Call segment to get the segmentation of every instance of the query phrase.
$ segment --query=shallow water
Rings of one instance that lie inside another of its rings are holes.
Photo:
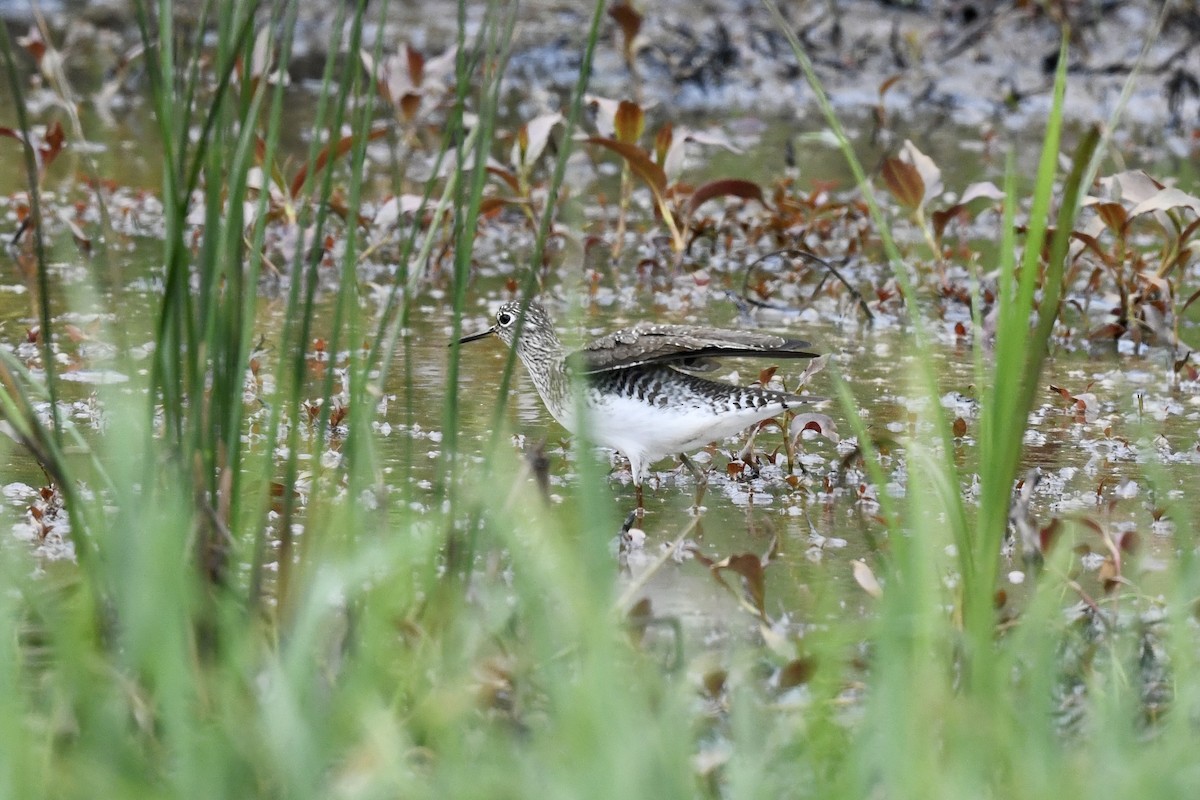
[[[1142,474],[1152,452],[1167,458],[1165,490],[1199,513],[1195,491],[1200,387],[1171,380],[1169,358],[1161,348],[1132,355],[1094,345],[1052,353],[1043,382],[1096,393],[1099,411],[1085,417],[1049,391],[1039,393],[1024,460],[1048,475],[1035,497],[1034,516],[1043,525],[1054,515],[1086,516],[1115,531],[1136,530],[1142,542],[1141,569],[1129,575],[1151,594],[1156,568],[1173,558],[1178,544],[1169,524],[1156,523]],[[711,447],[699,460],[713,469],[700,524],[690,537],[708,557],[767,550],[777,536],[781,556],[768,574],[768,612],[803,615],[818,605],[848,618],[868,612],[871,600],[852,578],[852,560],[870,558],[870,538],[880,532],[869,490],[862,496],[862,472],[836,468],[849,446],[818,439],[806,441],[798,489],[785,484],[778,461],[754,481],[728,480],[725,467],[744,439]],[[647,252],[635,236],[620,267],[601,274],[591,293],[569,253],[553,280],[547,304],[561,320],[569,316],[563,296],[584,297],[584,337],[643,320],[746,325],[726,292],[741,285],[738,254],[700,252],[681,274],[639,267]],[[750,322],[812,340],[848,381],[872,434],[884,439],[928,434],[916,414],[911,330],[884,314],[871,326],[849,304],[823,299],[788,315],[762,314]],[[412,407],[406,407],[402,368],[395,369],[389,391],[399,397],[379,419],[392,429],[378,438],[385,468],[414,452],[408,495],[416,505],[434,506],[451,321],[443,275],[417,296],[404,351],[412,366]],[[56,279],[54,307],[74,309],[61,319],[89,331],[98,313],[118,326],[128,348],[151,343],[161,247],[155,236],[127,233],[108,243],[108,267],[84,257],[61,230],[50,244]],[[690,177],[701,180],[734,174],[767,184],[791,168],[800,183],[849,182],[838,153],[826,142],[804,137],[792,119],[688,119],[694,128],[721,127],[742,152],[714,148],[695,152]],[[943,182],[955,191],[978,179],[1000,180],[1004,159],[981,151],[979,131],[898,123],[885,142],[872,143],[865,121],[856,134],[865,163],[873,164],[898,140],[912,135],[943,168]],[[145,110],[135,107],[110,128],[90,117],[84,123],[103,140],[91,155],[100,173],[135,195],[157,191],[157,161]],[[956,338],[950,316],[930,323],[943,405],[967,422],[967,434],[955,444],[968,494],[975,457],[974,377],[970,345]],[[578,473],[564,432],[550,419],[521,370],[507,409],[511,448],[546,440],[553,497],[567,496],[578,488]],[[460,446],[469,457],[480,453],[491,436],[488,424],[505,355],[499,341],[487,341],[462,350]],[[628,556],[628,571],[635,574],[689,523],[694,487],[688,474],[664,460],[648,488],[644,544]],[[648,587],[657,611],[693,619],[700,629],[737,607],[697,563],[668,564]],[[505,295],[511,268],[500,261],[522,256],[523,242],[498,233],[495,241],[481,241],[466,324],[482,329],[491,303]],[[15,348],[35,323],[28,288],[9,270],[0,289],[0,339]],[[86,166],[76,152],[57,162],[47,181],[48,202],[65,203],[77,195],[75,175]],[[603,491],[611,492],[615,522],[634,506],[632,485],[622,461],[602,455],[613,467]],[[21,184],[17,159],[0,159],[0,212],[9,230],[15,228],[12,197]],[[46,481],[27,454],[12,449],[2,482],[38,487]],[[579,219],[589,220],[608,212],[586,205],[598,187],[612,189],[612,170],[601,170],[594,183],[576,187]],[[272,342],[282,325],[283,301],[269,294],[259,301],[265,339]],[[89,378],[126,367],[104,356],[102,335],[86,359]],[[86,426],[91,388],[87,382],[67,385],[65,400],[79,402],[77,425]],[[1036,159],[1036,133],[1012,137],[1018,169]],[[717,375],[750,382],[765,364],[730,365]],[[25,516],[30,496],[13,489],[4,502],[13,520]],[[907,477],[900,459],[892,459],[890,493],[901,494]],[[330,325],[334,296],[324,295],[314,330],[322,332]],[[1005,568],[1010,591],[1019,595],[1020,559],[1015,555]],[[780,433],[765,430],[756,441],[760,454],[777,450]],[[833,395],[828,372],[817,375],[810,387],[815,394]],[[794,140],[797,167],[786,165],[786,141]],[[377,194],[387,191],[386,169],[378,163]],[[296,101],[288,110],[302,120],[311,107]],[[820,409],[840,421],[844,410],[829,402]],[[784,364],[779,374],[792,383],[799,368]],[[1174,169],[1169,156],[1155,166],[1159,174]],[[377,308],[370,302],[363,309],[369,328]],[[1081,554],[1077,567],[1085,573],[1094,566]],[[1184,321],[1184,340],[1194,336],[1194,324]],[[1196,180],[1179,169],[1182,188]]]

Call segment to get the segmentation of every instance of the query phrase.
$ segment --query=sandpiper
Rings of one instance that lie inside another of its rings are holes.
[[[577,400],[572,388],[583,386],[589,440],[622,453],[629,461],[640,511],[643,507],[642,482],[651,463],[674,453],[697,479],[697,506],[700,502],[706,481],[703,473],[687,458],[687,452],[734,435],[752,425],[812,401],[799,395],[756,387],[740,387],[703,378],[691,373],[715,370],[717,357],[816,358],[808,342],[767,333],[682,325],[641,323],[603,336],[570,353],[565,350],[545,309],[535,302],[529,302],[519,336],[520,303],[511,301],[501,305],[489,330],[459,339],[460,344],[495,335],[516,351],[550,414],[567,430],[578,433]]]

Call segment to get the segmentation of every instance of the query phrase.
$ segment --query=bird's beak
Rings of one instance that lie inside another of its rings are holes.
[[[460,345],[466,343],[479,340],[487,337],[495,333],[496,330],[494,326],[479,333],[461,338],[456,343]]]

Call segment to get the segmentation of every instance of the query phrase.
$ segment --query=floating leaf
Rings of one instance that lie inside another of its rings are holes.
[[[689,199],[686,212],[689,217],[702,205],[709,200],[719,197],[731,196],[749,200],[756,200],[765,206],[766,203],[760,186],[752,181],[741,179],[722,179],[703,184],[694,191]]]
[[[791,429],[794,433],[794,442],[798,443],[806,431],[812,431],[825,438],[836,445],[840,440],[835,420],[829,415],[813,412],[806,412],[795,415],[791,421]]]
[[[780,690],[785,690],[808,683],[816,672],[817,663],[815,659],[810,657],[801,657],[788,662],[779,672],[778,679],[778,686]]]
[[[742,577],[746,591],[755,610],[761,615],[765,615],[765,587],[764,574],[762,562],[758,556],[750,553],[732,555],[713,567],[715,573],[725,570],[733,571]]]
[[[627,2],[622,1],[609,8],[608,14],[621,30],[623,39],[623,52],[627,62],[632,62],[635,39],[640,31],[643,19],[642,15]]]
[[[871,569],[863,559],[855,559],[851,561],[853,576],[858,585],[872,597],[879,598],[882,596],[883,592],[882,588]]]
[[[704,692],[709,698],[716,698],[724,691],[728,677],[728,671],[721,669],[715,669],[705,673],[702,677],[702,684]]]
[[[925,193],[925,186],[917,167],[892,156],[884,161],[881,174],[888,189],[902,207],[913,212],[921,206]]]
[[[1151,197],[1165,187],[1157,181],[1141,170],[1127,170],[1098,180],[1104,198],[1091,197],[1085,198],[1084,205],[1092,205],[1107,200],[1135,205]]]
[[[409,80],[414,87],[421,87],[424,82],[425,57],[423,53],[410,45],[405,43],[405,56]]]
[[[633,172],[643,179],[652,190],[660,197],[665,196],[667,185],[666,175],[661,167],[653,162],[645,151],[635,145],[602,137],[588,137],[586,141],[609,149],[621,156],[629,165]]]
[[[350,134],[333,143],[327,145],[318,153],[312,174],[318,174],[331,160],[342,157],[349,151],[356,141],[356,134]],[[293,198],[297,196],[304,187],[309,175],[306,164],[298,170],[289,188],[290,193]],[[388,133],[387,125],[376,125],[367,134],[368,141],[374,141],[384,137]]]
[[[489,165],[485,168],[489,174],[493,175],[503,181],[509,189],[515,193],[520,193],[520,183],[518,178],[510,171],[494,165]]]
[[[27,51],[39,66],[45,53],[49,49],[40,32],[35,26],[31,26],[28,34],[17,38],[16,43]]]
[[[557,112],[537,116],[519,129],[511,158],[511,163],[519,168],[527,169],[533,165],[544,151],[548,143],[550,134],[554,127],[562,122],[562,115]]]
[[[1095,208],[1099,217],[1108,228],[1118,232],[1123,230],[1128,220],[1128,216],[1124,207],[1120,203],[1110,202],[1102,202],[1095,205]]]
[[[974,200],[984,198],[995,201],[999,201],[1004,199],[1005,193],[993,183],[988,181],[973,183],[966,187],[958,201],[958,205],[966,205]]]
[[[878,90],[878,94],[881,102],[888,91],[904,77],[899,73],[888,78],[881,83]]]
[[[655,160],[661,165],[664,165],[664,171],[668,153],[670,152],[673,140],[673,127],[671,123],[667,122],[660,127],[655,136],[654,145]]]
[[[920,176],[923,188],[920,204],[924,205],[941,194],[943,190],[940,171],[933,159],[923,153],[909,140],[905,140],[900,153],[900,159],[913,166]]]
[[[1171,210],[1178,208],[1185,208],[1200,214],[1200,199],[1171,186],[1163,189],[1140,202],[1128,213],[1129,219],[1148,213]]]
[[[688,130],[680,132],[680,136],[686,141],[706,146],[716,146],[725,149],[734,154],[740,154],[744,151],[735,145],[730,139],[722,135],[703,131],[697,131]]]
[[[644,132],[645,123],[644,112],[640,106],[630,101],[622,100],[619,104],[614,117],[614,128],[615,138],[620,142],[628,144],[635,144]]]

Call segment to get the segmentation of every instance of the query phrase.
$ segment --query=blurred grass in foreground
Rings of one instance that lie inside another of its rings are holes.
[[[1055,231],[1070,230],[1093,141],[1083,142],[1063,187],[1057,190],[1064,57],[1019,273],[1014,238],[1002,248],[1003,303],[993,354],[980,351],[982,500],[977,514],[967,514],[933,374],[915,376],[935,439],[905,443],[912,481],[903,503],[882,498],[890,532],[877,619],[868,630],[816,625],[798,642],[763,631],[765,645],[740,645],[721,670],[710,670],[704,653],[687,653],[680,667],[639,646],[620,609],[602,481],[585,480],[561,507],[542,506],[508,448],[496,448],[478,469],[446,441],[446,509],[415,513],[405,497],[384,492],[369,433],[375,406],[375,359],[387,359],[412,300],[405,268],[369,349],[355,350],[347,374],[349,438],[327,466],[323,437],[302,438],[299,418],[321,247],[296,247],[263,447],[245,444],[242,390],[251,356],[267,194],[248,189],[256,166],[270,173],[278,140],[282,86],[237,72],[254,58],[253,6],[226,2],[214,7],[216,87],[200,85],[200,42],[181,38],[165,2],[140,14],[164,157],[165,285],[147,404],[137,407],[108,392],[109,427],[94,460],[65,458],[58,434],[35,417],[39,379],[5,362],[4,414],[62,483],[80,562],[67,580],[39,577],[31,555],[4,561],[0,612],[0,795],[7,797],[948,797],[1181,797],[1198,793],[1194,602],[1200,586],[1190,539],[1184,542],[1159,624],[1116,614],[1082,625],[1065,619],[1067,547],[1052,550],[1019,620],[999,631],[993,605],[999,554],[1028,411],[1057,302],[1066,238],[1049,231],[1050,207],[1059,204]],[[456,215],[456,333],[461,325],[469,252],[485,167],[463,144],[488,152],[512,16],[494,3],[474,39],[460,35],[456,102],[443,143]],[[305,183],[287,205],[310,243],[329,227],[334,168],[320,169],[321,147],[350,125],[348,218],[356,218],[372,92],[352,60],[327,64]],[[350,224],[330,351],[364,340],[354,270],[355,226]],[[1142,692],[1155,669],[1170,682],[1172,709],[1165,719],[1145,719]],[[763,678],[793,662],[813,665],[801,688],[783,692]],[[920,305],[876,206],[880,233],[911,310]],[[448,378],[444,431],[457,430],[456,350]],[[575,120],[603,5],[597,4],[572,113]],[[1063,699],[1073,689],[1088,694],[1083,719],[1063,720]],[[330,369],[315,430],[327,430],[337,388]],[[185,241],[185,222],[200,203],[205,230],[198,248]],[[307,451],[311,473],[303,510],[293,492]],[[361,31],[362,4],[347,11],[352,53]],[[273,29],[290,32],[295,6],[276,7]],[[851,389],[841,384],[845,417],[857,423]],[[916,353],[931,346],[915,311]],[[48,355],[54,328],[48,308],[42,321]],[[877,485],[886,484],[859,429]],[[1014,229],[1016,203],[1010,192],[1005,230]],[[403,252],[418,250],[415,222]],[[1174,509],[1183,536],[1195,529]],[[286,64],[288,36],[276,43]]]

